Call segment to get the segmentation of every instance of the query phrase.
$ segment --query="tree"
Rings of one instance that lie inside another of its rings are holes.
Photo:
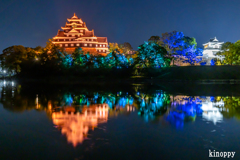
[[[16,73],[20,73],[21,69],[20,65],[24,59],[27,59],[27,52],[25,47],[20,45],[16,46],[12,46],[5,49],[4,49],[2,54],[0,55],[1,65],[2,68],[8,70],[10,72],[14,71]]]
[[[104,58],[104,62],[103,66],[106,68],[127,68],[130,64],[131,63],[126,57],[123,53],[122,55],[119,50],[116,50],[110,53],[105,57]]]
[[[74,52],[72,54],[72,58],[71,56],[73,63],[74,66],[79,66],[85,68],[99,68],[100,64],[99,66],[99,57],[93,55],[89,53],[87,53],[85,54],[83,50],[81,49],[83,48],[76,48]]]
[[[169,66],[171,60],[168,56],[167,58],[167,53],[166,49],[160,46],[156,43],[152,42],[145,42],[145,43],[139,46],[138,48],[137,57],[135,61],[136,61],[135,63],[137,68],[153,68],[160,67],[158,68]]]
[[[201,61],[202,60],[196,57],[202,55],[202,50],[199,48],[197,48],[197,44],[195,38],[184,36],[183,32],[172,31],[174,32],[164,33],[163,32],[162,36],[158,42],[158,44],[166,49],[168,53],[168,57],[171,58],[174,66],[174,59],[183,60],[183,62],[188,63],[189,63],[192,65]]]
[[[118,45],[120,46],[120,49],[122,49],[123,53],[126,54],[133,49],[130,43],[126,42],[123,44]]]
[[[53,42],[53,39],[48,39],[48,42],[47,40],[46,45],[44,49],[47,50],[51,50],[55,45],[51,42]]]
[[[202,60],[201,58],[197,58],[197,56],[202,56],[202,54],[203,50],[200,48],[195,47],[197,46],[197,44],[195,38],[191,38],[186,36],[183,37],[184,42],[182,47],[177,50],[176,51],[177,54],[174,56],[177,57],[180,59],[183,59],[183,62],[188,63],[190,63],[192,65],[196,63],[198,63]]]
[[[160,39],[160,37],[158,36],[152,36],[147,40],[150,42],[152,42],[159,43]]]
[[[223,64],[227,64],[231,65],[236,64],[240,64],[240,40],[234,43],[228,42],[227,42],[222,45],[221,49],[222,50],[215,55],[223,56],[224,57]]]
[[[72,53],[73,65],[76,66],[81,66],[82,67],[86,65],[87,61],[86,55],[85,57],[84,54],[84,50],[83,52],[82,48],[76,48],[74,52]]]
[[[109,52],[113,52],[113,51],[117,50],[121,53],[123,53],[123,50],[119,47],[118,43],[109,43]]]

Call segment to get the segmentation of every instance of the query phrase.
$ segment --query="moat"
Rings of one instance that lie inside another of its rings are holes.
[[[0,90],[1,94],[0,99],[0,119],[1,123],[0,132],[0,142],[1,146],[0,155],[0,159],[68,159],[72,160],[91,159],[195,159],[205,159],[209,157],[209,150],[223,152],[236,152],[234,158],[239,160],[240,142],[239,136],[240,128],[240,85],[231,85],[227,84],[215,85],[199,85],[188,87],[176,84],[172,85],[159,84],[155,85],[134,84],[130,85],[61,85],[26,83],[22,83],[14,81],[0,81]]]

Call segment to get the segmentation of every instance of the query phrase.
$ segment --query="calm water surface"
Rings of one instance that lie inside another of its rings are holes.
[[[10,81],[0,81],[0,90],[1,94],[0,99],[0,159],[35,159],[79,160],[84,159],[145,159],[149,160],[162,159],[208,159],[209,155],[209,150],[222,151],[232,151],[236,152],[234,159],[240,159],[240,95],[233,95],[231,92],[218,95],[198,94],[190,95],[186,92],[182,94],[171,93],[157,86],[132,85],[126,86],[75,86],[27,84],[21,84]]]

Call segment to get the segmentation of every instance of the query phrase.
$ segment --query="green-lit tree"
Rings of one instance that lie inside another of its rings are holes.
[[[104,68],[119,68],[117,69],[123,68],[127,68],[130,64],[129,60],[128,60],[124,54],[120,53],[120,51],[118,50],[116,50],[110,53],[105,57],[104,58],[103,64]]]
[[[145,43],[141,45],[138,47],[137,58],[135,59],[135,63],[137,68],[157,68],[166,67],[170,65],[171,58],[167,57],[167,53],[166,49],[162,47],[156,43],[152,42],[145,42]]]
[[[222,45],[221,51],[216,54],[224,57],[223,64],[232,65],[240,64],[240,40],[234,43],[228,42],[227,42]]]

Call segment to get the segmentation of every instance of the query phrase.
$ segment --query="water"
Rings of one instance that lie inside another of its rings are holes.
[[[238,95],[239,86],[213,86],[214,90],[208,91],[212,86],[195,86],[197,90],[185,88],[184,90],[175,86],[167,85],[154,86],[150,85],[115,85],[111,86],[107,85],[100,86],[72,85],[21,84],[16,82],[6,81],[0,81],[1,100],[0,107],[0,159],[68,159],[72,160],[91,159],[187,159],[207,159],[209,156],[209,150],[222,151],[231,151],[236,152],[234,159],[240,159],[240,140],[239,136],[240,130],[240,95]],[[220,88],[229,88],[226,91]]]

